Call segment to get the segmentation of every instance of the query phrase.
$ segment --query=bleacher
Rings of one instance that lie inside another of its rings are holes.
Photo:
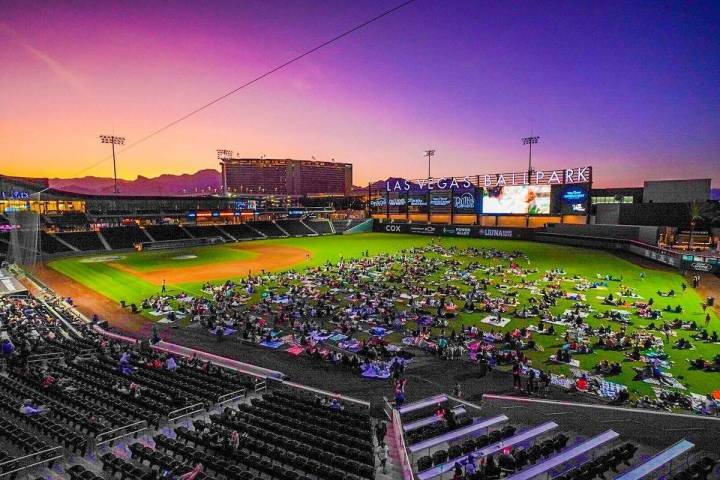
[[[302,220],[286,219],[276,221],[256,221],[237,224],[215,225],[148,225],[143,229],[135,225],[102,228],[100,233],[111,249],[131,249],[138,243],[180,241],[179,240],[221,238],[225,241],[244,240],[293,236],[323,235],[332,234],[334,228],[337,233],[341,233],[365,221],[361,219],[330,222],[326,219],[310,219]],[[72,252],[74,248],[81,251],[101,251],[106,249],[98,233],[93,231],[63,230],[54,233],[41,231],[40,248],[45,254],[59,254]],[[0,256],[6,257],[9,243],[9,232],[0,232]],[[70,217],[73,215],[63,215],[58,217]],[[76,216],[78,221],[82,221],[80,216]],[[176,248],[183,248],[179,243]]]
[[[366,221],[366,219],[350,219],[346,220],[336,220],[332,222],[335,229],[336,233],[340,234]]]
[[[446,418],[449,411],[480,412],[479,408],[471,404],[458,403],[445,395],[437,395],[403,405],[396,413],[401,425],[400,433],[417,480],[450,479],[459,467],[463,471],[469,462],[473,462],[473,474],[461,478],[524,480],[543,478],[558,480],[587,480],[610,477],[619,480],[637,480],[658,474],[663,478],[682,479],[703,479],[711,475],[718,460],[702,454],[691,464],[680,460],[695,446],[685,439],[652,456],[644,454],[636,461],[640,446],[630,441],[622,441],[620,434],[611,429],[588,436],[569,431],[560,431],[559,419],[534,425],[507,425],[508,417],[502,415],[486,418],[474,418],[470,423],[450,425]],[[444,415],[436,415],[442,406]]]
[[[121,227],[110,227],[101,229],[101,233],[109,245],[114,249],[123,249],[132,248],[136,244],[150,241],[143,231],[137,226],[125,226]]]
[[[179,226],[177,225],[150,225],[145,227],[147,231],[154,240],[159,241],[186,239],[191,237]]]
[[[223,231],[235,238],[235,239],[240,240],[252,239],[261,238],[261,236],[245,224],[228,224],[221,227]]]
[[[3,340],[2,358],[7,371],[0,375],[0,478],[14,479],[20,472],[53,470],[55,478],[84,479],[106,478],[102,470],[103,463],[94,461],[97,451],[112,446],[115,441],[135,437],[142,432],[151,432],[179,419],[206,414],[208,408],[224,403],[242,401],[248,390],[256,387],[256,382],[249,377],[221,367],[181,361],[172,371],[165,367],[164,354],[136,348],[118,348],[65,309],[55,310],[31,296],[0,297],[0,336]],[[135,468],[122,470],[123,478],[131,478],[128,473],[144,472],[144,479],[157,478],[157,470]],[[124,361],[126,351],[131,352],[130,361]],[[165,467],[180,466],[175,461]],[[85,459],[75,465],[79,456]],[[160,456],[153,451],[153,458]]]
[[[327,219],[318,218],[316,219],[310,219],[305,221],[306,225],[310,227],[314,231],[321,235],[332,234],[333,232],[331,224]]]
[[[54,236],[45,232],[41,232],[40,243],[40,248],[44,253],[51,254],[73,251],[61,242],[57,240]]]
[[[126,479],[155,480],[161,476],[178,477],[191,471],[198,462],[204,466],[194,479],[349,480],[375,479],[374,445],[369,410],[348,405],[337,411],[319,403],[314,396],[280,388],[247,401],[245,393],[257,387],[254,379],[216,365],[206,370],[206,364],[180,362],[174,370],[167,369],[162,354],[108,343],[86,325],[74,324],[79,333],[56,321],[45,306],[32,297],[5,299],[4,311],[13,318],[8,328],[37,339],[39,344],[64,354],[44,368],[39,364],[16,370],[19,365],[31,365],[27,357],[10,356],[9,373],[0,376],[0,475],[23,472],[31,478],[66,478],[71,480]],[[38,414],[21,411],[18,406],[29,405],[25,399],[32,399],[32,406],[43,410]],[[230,441],[234,431],[238,433],[239,447],[233,448]],[[23,322],[29,315],[33,320],[29,327]],[[22,337],[11,338],[21,344]]]
[[[219,237],[228,240],[232,240],[214,225],[187,225],[183,227],[194,237],[197,238],[204,238]]]
[[[273,222],[269,221],[252,221],[247,224],[254,229],[267,237],[285,237],[286,235]]]
[[[54,234],[58,237],[82,251],[104,250],[104,247],[96,232],[90,231],[85,231],[83,232],[62,232]]]
[[[253,399],[250,404],[241,404],[239,410],[226,409],[221,415],[211,415],[211,425],[224,437],[234,430],[248,436],[242,446],[242,454],[235,458],[243,459],[244,469],[250,468],[274,478],[289,478],[292,471],[300,471],[304,475],[333,480],[349,479],[354,480],[374,478],[373,442],[369,415],[350,411],[333,412],[309,399],[305,399],[282,391],[275,391],[259,399]],[[187,430],[175,430],[180,440],[189,443],[197,443],[197,434]],[[200,429],[205,429],[208,425],[200,424]]]
[[[283,219],[285,220],[276,220],[277,225],[290,235],[293,236],[302,236],[313,235],[317,232],[311,230],[299,220]]]

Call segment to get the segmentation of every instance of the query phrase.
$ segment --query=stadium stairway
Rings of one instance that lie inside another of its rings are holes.
[[[109,251],[113,249],[112,248],[108,242],[102,234],[102,233],[98,231],[97,234],[98,237],[104,248]]]
[[[290,235],[287,231],[280,226],[277,222],[273,220],[272,223],[274,225],[281,231],[284,235],[289,237]]]
[[[182,225],[178,225],[181,230],[190,238],[195,238],[195,236]]]
[[[376,471],[376,480],[380,480],[403,479],[403,474],[400,465],[401,461],[401,457],[404,453],[401,448],[394,440],[396,437],[396,433],[392,422],[387,422],[387,433],[385,439],[385,441],[388,446],[389,454],[385,473],[384,475],[381,468]]]
[[[156,241],[145,227],[141,229],[145,235],[149,240],[149,241],[154,242]]]
[[[217,230],[219,231],[228,238],[236,242],[238,241],[238,239],[229,233],[228,233],[226,229],[225,229],[220,226],[216,226]]]
[[[300,224],[310,231],[314,233],[310,234],[311,235],[319,235],[319,232],[311,227],[305,222],[301,219],[300,221],[299,219]]]
[[[72,251],[77,252],[81,251],[80,249],[74,246],[65,240],[56,235],[52,235],[55,240],[69,248]]]
[[[259,238],[267,238],[267,235],[259,230],[250,225],[250,223],[246,223],[245,225],[251,230],[256,233]]]

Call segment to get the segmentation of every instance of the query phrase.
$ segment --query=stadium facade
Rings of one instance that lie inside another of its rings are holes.
[[[250,158],[223,158],[220,163],[222,175],[223,191],[227,194],[258,193],[263,194],[290,195],[302,196],[309,195],[348,195],[352,187],[352,164],[309,160]]]
[[[72,227],[71,219],[81,218],[80,224],[94,223],[100,225],[116,225],[124,223],[165,223],[169,221],[183,223],[198,223],[207,222],[232,223],[272,216],[300,216],[311,213],[329,214],[334,208],[314,202],[303,202],[299,196],[250,193],[228,195],[184,196],[153,196],[97,195],[77,193],[50,188],[48,179],[0,176],[0,215],[7,215],[17,212],[29,211],[40,215],[52,222],[57,219],[58,225],[68,223],[67,227]]]
[[[553,223],[579,223],[584,224],[589,222],[592,181],[592,166],[528,172],[515,172],[410,180],[399,178],[391,178],[381,182],[372,183],[368,186],[369,208],[370,215],[379,219],[426,223],[537,228]]]

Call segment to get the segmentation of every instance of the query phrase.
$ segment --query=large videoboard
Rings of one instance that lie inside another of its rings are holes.
[[[549,214],[551,205],[551,185],[517,185],[515,186],[501,186],[491,187],[484,190],[482,206],[482,210],[484,214]]]

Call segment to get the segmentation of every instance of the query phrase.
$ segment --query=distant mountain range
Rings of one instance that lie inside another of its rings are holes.
[[[221,174],[215,169],[204,169],[191,174],[185,174],[177,175],[165,174],[152,178],[139,176],[134,180],[128,180],[118,179],[118,189],[120,195],[133,196],[187,196],[218,193],[221,189]],[[49,178],[50,186],[55,189],[76,193],[102,195],[114,193],[114,182],[112,178],[89,176],[85,177],[64,179],[58,178]]]

